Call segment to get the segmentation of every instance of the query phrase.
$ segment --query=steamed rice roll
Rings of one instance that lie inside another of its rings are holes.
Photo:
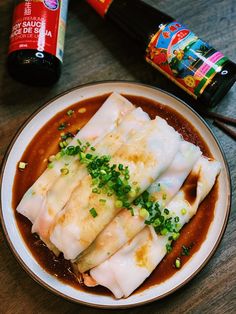
[[[144,219],[139,215],[140,208],[136,206],[133,206],[134,210],[134,217],[129,210],[125,209],[121,210],[121,211],[98,236],[86,250],[80,255],[76,261],[79,271],[82,273],[100,264],[119,249],[145,227]],[[187,176],[189,174],[197,160],[200,158],[201,152],[199,148],[191,143],[182,140],[179,150],[170,166],[147,190],[153,198],[164,206],[166,206],[171,199],[179,190]]]
[[[93,145],[97,143],[101,138],[117,126],[120,120],[130,111],[134,109],[134,107],[127,99],[116,93],[113,93],[104,103],[101,107],[75,137],[69,145],[76,145],[78,139],[84,142],[89,142]],[[45,197],[47,192],[58,178],[61,174],[61,170],[65,164],[69,164],[76,159],[72,156],[64,156],[53,162],[53,168],[47,168],[32,186],[28,190],[23,197],[16,209],[20,213],[29,219],[33,223],[34,223],[45,201]]]
[[[115,195],[109,196],[105,194],[96,194],[91,191],[92,180],[89,175],[81,181],[79,185],[73,192],[70,199],[65,207],[57,216],[52,227],[50,239],[53,244],[63,253],[66,259],[74,259],[93,242],[96,237],[121,209],[116,203],[116,199]],[[114,155],[109,163],[119,165],[121,164],[129,169],[129,181],[132,187],[138,187],[135,194],[129,196],[129,202],[139,195],[150,186],[163,171],[169,166],[178,150],[181,138],[179,134],[171,127],[167,123],[164,119],[158,117],[154,120],[144,123],[142,129],[135,133]],[[90,214],[92,209],[96,209],[96,217]],[[104,199],[105,203],[101,204],[99,199]]]
[[[162,235],[156,234],[153,227],[147,226],[139,233],[130,242],[125,245],[111,257],[90,271],[90,275],[94,281],[103,286],[107,287],[113,293],[116,298],[128,297],[131,293],[141,285],[146,278],[150,275],[166,254],[166,245],[171,243],[169,239],[170,234]],[[216,161],[201,157],[197,163],[181,189],[169,204],[168,207],[170,217],[179,217],[178,227],[179,231],[195,214],[200,204],[213,187],[217,176],[220,171],[220,163]],[[191,191],[191,197],[187,196],[187,191]]]
[[[49,232],[50,227],[57,213],[60,212],[70,198],[72,192],[83,178],[87,175],[87,171],[86,166],[78,161],[68,168],[69,172],[67,175],[62,175],[57,179],[55,183],[47,193],[44,205],[32,227],[32,231],[38,233],[43,240],[48,242]],[[150,120],[149,116],[140,108],[137,108],[127,114],[116,128],[106,135],[98,144],[94,146],[98,155],[112,155],[136,132],[141,128],[144,122]]]

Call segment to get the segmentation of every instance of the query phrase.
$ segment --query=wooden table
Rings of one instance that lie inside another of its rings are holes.
[[[58,84],[47,88],[25,86],[13,80],[8,74],[5,67],[12,10],[12,1],[0,0],[0,7],[1,16],[0,23],[1,48],[0,69],[1,98],[0,103],[0,161],[1,161],[9,143],[19,127],[31,113],[52,97],[72,87],[89,82],[104,80],[128,80],[141,82],[160,87],[176,95],[190,103],[191,99],[156,71],[144,62],[137,48],[131,45],[125,35],[116,28],[109,26],[104,22],[82,1],[75,0],[70,2],[64,64],[62,75]],[[126,313],[236,313],[236,234],[235,230],[236,210],[236,195],[235,191],[236,179],[236,155],[235,142],[209,122],[210,126],[223,146],[231,171],[233,187],[233,197],[232,210],[224,237],[216,253],[204,269],[190,282],[184,287],[172,295],[160,301],[137,308],[119,311]],[[9,249],[1,228],[0,235],[0,313],[112,313],[112,310],[103,311],[68,302],[49,292],[33,281],[18,264]],[[191,29],[214,46],[236,61],[236,0],[220,0],[197,1],[181,0],[177,1],[169,0],[149,0],[148,2],[189,25]],[[229,116],[236,116],[236,85],[214,110]]]

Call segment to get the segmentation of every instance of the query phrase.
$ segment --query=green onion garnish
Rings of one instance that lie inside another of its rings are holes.
[[[182,248],[181,256],[182,255],[189,256],[190,252],[190,248],[187,247],[183,245]]]
[[[26,168],[27,164],[26,162],[19,162],[18,167],[19,169],[24,170]]]
[[[172,237],[174,241],[175,239],[175,241],[179,238],[180,234],[181,233],[176,232],[178,233],[173,233]]]
[[[168,244],[170,243],[166,244],[166,249],[167,253],[170,253],[172,250],[172,248],[170,244]]]
[[[60,171],[62,175],[67,175],[69,173],[69,169],[67,168],[61,168]]]
[[[177,257],[175,261],[175,266],[178,270],[181,266],[181,261],[179,257]]]
[[[74,110],[71,110],[71,109],[67,111],[67,115],[70,116],[72,116],[74,112]]]
[[[67,123],[61,123],[58,128],[58,130],[63,130],[67,127]]]
[[[149,217],[149,213],[145,208],[141,208],[139,212],[139,214],[142,218],[147,219]]]
[[[118,208],[122,208],[123,204],[124,203],[120,200],[116,200],[115,203],[115,207]]]
[[[164,212],[167,216],[169,214],[169,210],[166,208],[165,207]]]
[[[177,215],[174,219],[174,220],[177,224],[179,221],[179,217]]]
[[[96,208],[91,208],[89,211],[93,218],[97,217],[98,214],[97,213],[95,209]]]
[[[165,200],[167,199],[167,194],[165,192],[162,196],[162,199]]]
[[[47,167],[50,169],[52,169],[54,165],[51,161],[50,163],[48,163]]]
[[[104,203],[106,203],[106,199],[99,199],[99,202]]]

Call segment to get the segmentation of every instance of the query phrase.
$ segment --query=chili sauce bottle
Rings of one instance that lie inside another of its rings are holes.
[[[35,1],[29,0],[18,0],[14,8],[12,28],[10,39],[9,51],[7,61],[7,66],[12,77],[22,82],[32,85],[47,85],[55,83],[60,77],[64,47],[64,42],[68,4],[68,0],[39,0]]]
[[[145,59],[149,63],[201,103],[210,106],[216,105],[232,86],[236,79],[236,65],[220,52],[216,50],[208,44],[200,39],[185,26],[166,14],[154,8],[140,0],[86,0],[101,16],[115,23],[136,40],[145,52]]]

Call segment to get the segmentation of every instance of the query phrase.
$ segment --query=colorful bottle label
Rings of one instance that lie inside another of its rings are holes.
[[[159,30],[152,38],[152,39],[148,46],[146,53],[146,60],[148,62],[159,70],[196,99],[200,96],[216,74],[222,71],[222,67],[228,59],[222,53],[217,51],[199,38],[187,28],[178,22],[174,21],[166,25],[160,25]]]
[[[36,0],[38,1],[30,0],[27,1],[23,0],[14,9],[12,29],[10,39],[9,53],[13,52],[13,51],[29,49],[37,50],[37,56],[43,58],[43,52],[49,53],[55,56],[62,61],[64,50],[64,43],[66,24],[68,0]]]
[[[86,0],[88,4],[89,4],[95,9],[97,13],[103,17],[104,17],[111,4],[113,0]]]

